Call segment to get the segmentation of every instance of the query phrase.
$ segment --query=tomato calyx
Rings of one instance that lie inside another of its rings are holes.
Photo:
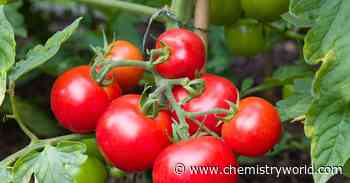
[[[184,86],[183,86],[187,91],[192,98],[198,96],[202,94],[205,88],[205,84],[204,80],[200,79],[194,79],[196,80],[192,80],[189,82]]]
[[[171,54],[171,52],[170,48],[167,44],[162,41],[159,43],[163,46],[160,48],[150,50],[152,51],[147,51],[150,56],[150,63],[151,61],[153,65],[155,65],[163,63],[167,61]]]
[[[238,103],[234,103],[230,101],[226,100],[225,102],[229,104],[230,108],[227,111],[226,116],[222,117],[217,117],[217,119],[221,121],[220,122],[218,125],[218,126],[221,125],[221,124],[231,120],[234,117],[238,110],[238,105],[239,105]]]

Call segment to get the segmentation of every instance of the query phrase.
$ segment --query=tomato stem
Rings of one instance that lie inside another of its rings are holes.
[[[288,30],[287,30],[284,28],[272,23],[265,23],[267,24],[263,24],[271,28],[276,30],[281,33],[284,33],[284,36],[291,39],[299,41],[304,41],[305,36],[294,31]]]
[[[169,102],[171,106],[171,107],[175,112],[178,118],[178,123],[179,121],[177,135],[182,139],[189,139],[190,136],[189,131],[189,126],[186,121],[186,118],[185,113],[181,107],[177,102],[172,92],[172,87],[170,86],[166,88],[165,95]]]
[[[208,128],[204,123],[200,121],[195,119],[195,118],[190,119],[197,125],[198,125],[199,129],[198,129],[199,131],[202,130],[212,136],[218,139],[221,139],[221,137],[213,131]]]
[[[191,117],[189,118],[194,118],[198,116],[208,115],[213,114],[226,114],[230,113],[230,111],[225,109],[217,108],[209,110],[208,111],[198,112],[186,112],[186,116]]]
[[[118,0],[75,0],[76,1],[93,5],[97,6],[101,6],[107,8],[113,8],[122,10],[127,11],[131,13],[143,15],[148,16],[150,16],[157,12],[158,10],[159,9],[155,8],[139,4]]]
[[[13,115],[12,113],[13,118],[17,121],[17,122],[21,129],[28,137],[33,142],[38,140],[39,138],[33,133],[29,130],[23,122],[17,110],[16,104],[15,89],[15,84],[14,82],[10,82],[9,89],[9,91],[10,101]]]

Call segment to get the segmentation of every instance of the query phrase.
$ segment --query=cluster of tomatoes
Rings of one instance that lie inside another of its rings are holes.
[[[287,12],[289,4],[289,0],[210,0],[210,12],[211,10],[210,18],[212,24],[221,25],[225,26],[225,39],[228,46],[235,55],[242,56],[254,56],[268,49],[270,45],[267,44],[266,33],[268,31],[268,27],[264,26],[265,23],[278,20],[283,13]]]
[[[185,29],[176,28],[168,30],[158,37],[156,48],[167,46],[170,50],[170,55],[165,61],[154,66],[155,72],[164,78],[171,80],[186,77],[190,79],[201,79],[204,83],[204,88],[200,95],[187,99],[190,95],[187,89],[180,85],[172,88],[173,101],[169,100],[154,118],[148,117],[143,111],[141,105],[141,96],[137,94],[121,94],[129,92],[131,88],[137,85],[143,74],[144,69],[133,66],[113,68],[106,76],[113,78],[113,82],[106,86],[101,86],[91,77],[91,67],[87,65],[74,68],[64,73],[55,81],[51,95],[51,107],[58,121],[66,128],[76,133],[89,133],[96,132],[97,145],[106,161],[116,167],[126,172],[136,172],[148,170],[153,168],[153,183],[183,183],[187,182],[198,183],[212,182],[232,183],[237,181],[237,174],[228,175],[220,174],[215,175],[193,174],[185,167],[196,166],[213,166],[220,167],[233,166],[237,167],[236,155],[241,155],[253,157],[263,155],[270,150],[278,141],[282,131],[279,116],[274,106],[263,99],[256,97],[249,97],[239,101],[238,91],[232,82],[222,77],[207,73],[202,74],[206,59],[204,42],[194,33]],[[143,61],[143,55],[139,49],[127,41],[117,41],[112,43],[108,52],[105,56],[108,61],[128,60]],[[177,102],[188,115],[186,120],[191,138],[174,142],[171,136],[175,133],[174,122],[180,117],[168,103]],[[194,115],[199,113],[216,109],[230,109],[235,102],[238,110],[230,117],[225,114],[214,114],[216,113]],[[219,138],[203,133],[198,133],[204,127],[217,134]],[[184,171],[179,173],[174,170],[178,164],[184,165]],[[106,176],[104,172],[96,173],[91,171],[90,175],[98,175]],[[88,161],[97,161],[89,157]],[[102,180],[90,178],[97,182]],[[189,117],[195,115],[194,119]]]

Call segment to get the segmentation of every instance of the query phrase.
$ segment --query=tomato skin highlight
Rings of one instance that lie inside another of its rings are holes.
[[[170,57],[163,63],[156,65],[156,69],[163,77],[173,79],[177,78],[188,77],[192,79],[195,78],[196,72],[200,72],[204,66],[206,57],[205,52],[205,47],[203,42],[199,36],[189,30],[177,28],[175,29],[171,29],[161,34],[157,40],[156,48],[162,48],[161,41],[170,47]]]
[[[153,183],[234,183],[238,182],[236,174],[212,174],[208,173],[208,175],[191,173],[191,167],[219,167],[222,172],[225,167],[239,167],[235,157],[228,146],[222,141],[209,136],[194,139],[182,141],[176,144],[174,144],[165,149],[158,157],[154,165],[153,172]],[[174,168],[181,166],[185,171],[176,172]]]
[[[76,172],[75,171],[73,176],[74,180],[74,183],[105,183],[107,180],[107,171],[103,163],[94,157],[90,157],[90,155],[87,160],[82,164]]]
[[[99,120],[96,132],[97,143],[106,159],[119,169],[128,172],[136,172],[145,170],[151,168],[158,154],[166,147],[170,144],[168,130],[171,129],[171,120],[169,111],[162,110],[155,119],[148,118],[143,114],[139,103],[140,99],[140,95],[125,95],[114,100]]]
[[[139,82],[142,78],[144,73],[144,69],[137,67],[128,67],[124,66],[124,67],[113,68],[111,72],[109,74],[110,78],[112,75],[114,80],[119,84],[123,91],[124,92],[126,92],[137,86]],[[127,41],[122,40],[118,40],[111,43],[109,52],[107,53],[106,58],[114,61],[123,60],[128,60],[143,61],[144,58],[142,53],[141,50],[131,43]]]
[[[230,105],[226,101],[236,102],[238,95],[238,91],[234,84],[230,81],[225,78],[211,74],[204,74],[201,78],[205,83],[205,88],[203,92],[200,96],[196,97],[181,106],[186,112],[203,112],[216,108],[230,109]],[[204,124],[210,129],[220,135],[221,131],[222,125],[217,126],[218,122],[217,117],[223,117],[226,115],[219,115],[211,114],[206,116],[198,116],[196,120],[203,121],[204,119]],[[174,97],[178,102],[189,96],[189,95],[185,89],[179,86],[175,86],[173,90]],[[185,120],[188,122],[190,134],[194,134],[198,129],[198,125],[194,122],[189,119]],[[176,120],[177,118],[173,112],[173,116]]]
[[[84,66],[79,66],[67,71],[58,77],[53,86],[51,93],[51,108],[56,118],[57,118],[61,125],[75,133],[87,133],[92,132],[95,130],[98,118],[99,118],[108,106],[112,98],[108,96],[115,97],[119,96],[121,91],[117,85],[113,85],[111,89],[106,89],[110,91],[108,93],[93,80],[90,74],[90,66]]]
[[[230,25],[236,22],[240,16],[242,11],[240,0],[210,0],[210,23],[217,25]]]
[[[223,125],[222,131],[222,135],[226,143],[231,147],[233,151],[241,155],[245,156],[254,157],[263,155],[273,148],[273,146],[277,144],[281,136],[282,131],[282,127],[280,119],[278,112],[272,104],[261,98],[255,97],[249,97],[240,101],[238,110],[233,119]]]

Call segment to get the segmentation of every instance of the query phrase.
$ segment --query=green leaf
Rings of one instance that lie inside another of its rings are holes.
[[[0,177],[1,183],[8,183],[12,182],[13,178],[13,177],[9,170],[5,167],[0,165]]]
[[[310,64],[319,64],[321,65],[314,79],[312,88],[313,100],[309,110],[306,115],[305,132],[311,141],[311,157],[314,168],[318,168],[322,166],[343,166],[350,158],[350,119],[350,77],[349,73],[350,69],[350,16],[349,12],[350,8],[350,1],[346,0],[299,0],[293,2],[291,6],[305,7],[303,8],[292,8],[292,11],[303,18],[311,21],[313,17],[312,29],[308,33],[305,40],[304,51],[306,61]],[[325,183],[334,175],[332,174],[314,174],[315,183]]]
[[[27,31],[25,26],[23,14],[19,13],[19,8],[21,8],[23,4],[22,0],[20,0],[6,5],[4,9],[6,15],[10,23],[13,27],[16,35],[24,37],[28,36],[27,35]]]
[[[6,89],[6,76],[7,76],[6,72],[11,68],[15,61],[15,55],[16,43],[15,41],[13,29],[10,24],[6,18],[4,13],[4,9],[2,5],[0,5],[0,58],[0,106],[1,106],[5,97]]]
[[[298,78],[312,77],[314,74],[314,73],[310,68],[310,67],[305,64],[299,64],[297,65],[288,65],[280,67],[274,72],[272,78],[280,81],[286,84],[291,83],[293,83],[294,80]]]
[[[318,18],[320,13],[321,12],[325,10],[322,6],[325,1],[328,1],[326,0],[291,0],[290,5],[290,11],[288,15],[284,15],[283,19],[284,18],[292,24],[298,27],[310,27],[314,25]]]
[[[48,111],[40,109],[39,107],[27,101],[18,98],[17,97],[15,106],[16,105],[19,115],[19,116],[29,129],[37,135],[41,136],[42,137],[53,137],[61,134],[65,131],[58,125],[58,122],[56,121],[48,115]]]
[[[310,78],[307,78],[303,79],[299,79],[294,81],[294,85],[295,91],[293,95],[288,97],[285,99],[278,102],[277,103],[277,107],[282,121],[287,121],[306,114],[311,104],[312,100],[311,91],[311,87],[312,79]]]
[[[348,160],[344,166],[343,169],[343,175],[349,177],[350,177],[350,161]]]
[[[246,93],[244,92],[251,88],[254,84],[254,80],[252,78],[248,78],[244,80],[243,81],[241,85],[241,88],[240,89],[242,93]]]
[[[349,102],[344,100],[341,96],[336,96],[333,95],[329,96],[322,96],[326,98],[319,100],[314,100],[308,113],[307,114],[307,120],[305,126],[305,133],[311,140],[311,152],[312,162],[315,168],[318,168],[322,166],[343,166],[350,157],[350,149],[349,145],[350,133],[349,134],[350,126],[350,106]],[[326,183],[333,175],[331,174],[315,174],[314,177],[316,183]]]
[[[0,106],[1,106],[4,100],[6,92],[6,73],[7,72],[4,71],[0,72]]]
[[[84,145],[77,143],[71,143],[73,144],[54,147],[52,146],[47,146],[41,153],[34,152],[16,161],[13,172],[15,176],[15,182],[21,182],[25,183],[29,182],[29,179],[34,175],[35,179],[39,182],[62,183],[72,183],[73,179],[72,174],[78,167],[84,163],[87,158],[87,156],[83,154],[85,150]]]
[[[16,64],[15,68],[12,71],[9,76],[10,81],[15,81],[19,78],[24,74],[29,72],[30,71],[43,64],[50,59],[59,51],[61,44],[65,42],[73,33],[78,27],[81,20],[81,18],[79,18],[66,28],[62,31],[60,31],[55,34],[50,38],[48,40],[44,46],[43,45],[39,45],[35,47],[27,53],[26,58],[25,60],[22,60]]]

